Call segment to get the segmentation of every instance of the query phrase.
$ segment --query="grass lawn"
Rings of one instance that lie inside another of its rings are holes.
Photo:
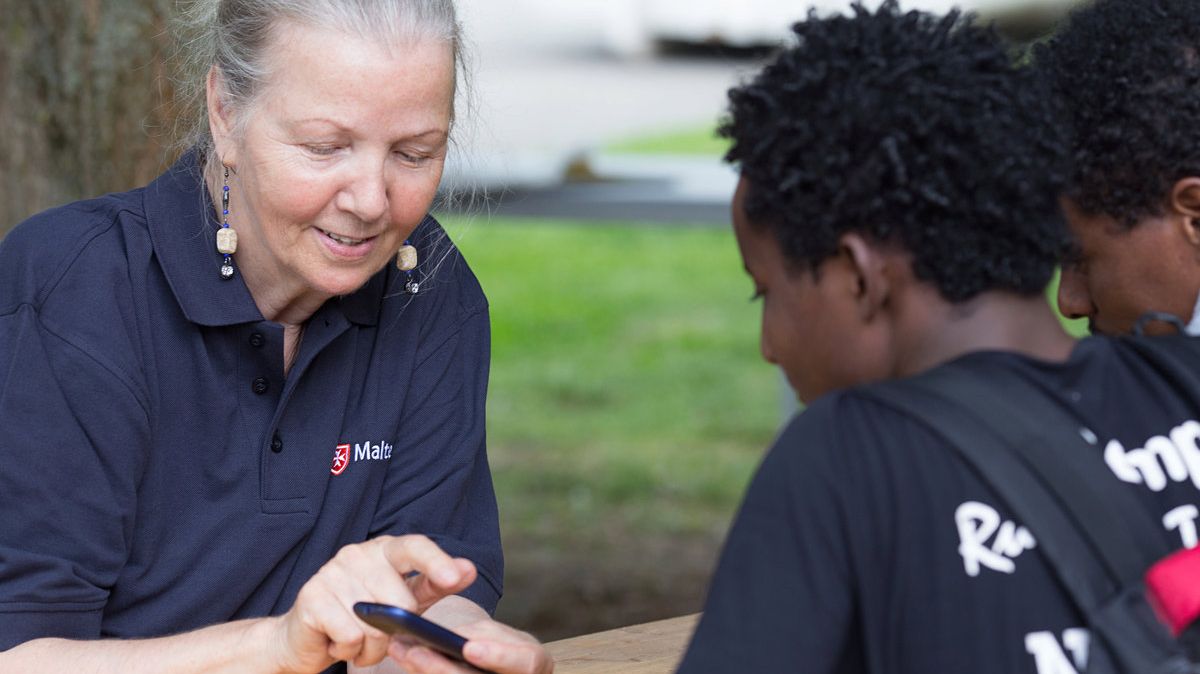
[[[633,137],[619,141],[605,148],[607,152],[630,154],[659,155],[696,155],[722,158],[729,146],[729,141],[718,136],[715,125],[672,130],[659,133]]]
[[[709,569],[746,483],[781,421],[781,386],[778,374],[760,359],[758,345],[759,306],[748,301],[752,291],[728,228],[639,226],[626,224],[445,218],[447,225],[484,286],[492,307],[493,351],[489,409],[489,446],[510,567],[503,616],[547,638],[698,610]],[[573,622],[551,608],[562,601],[603,606],[608,612],[581,610],[601,622]]]
[[[513,500],[509,520],[525,528],[538,528],[555,519],[567,518],[572,526],[585,526],[601,507],[621,506],[632,524],[655,531],[665,528],[688,531],[704,525],[714,510],[723,511],[739,496],[748,474],[780,420],[776,374],[758,355],[758,306],[747,301],[753,288],[741,269],[731,233],[723,228],[658,228],[650,226],[492,220],[471,224],[458,239],[491,301],[494,340],[489,419],[498,482],[509,495],[556,497],[569,508],[525,508]]]

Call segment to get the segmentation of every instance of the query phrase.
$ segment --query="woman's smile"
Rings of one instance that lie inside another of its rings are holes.
[[[343,235],[315,226],[312,228],[321,244],[333,257],[348,261],[356,261],[370,256],[376,247],[379,237],[373,236],[362,238]]]

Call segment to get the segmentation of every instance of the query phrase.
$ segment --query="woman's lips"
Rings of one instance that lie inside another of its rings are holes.
[[[321,235],[321,239],[326,248],[337,257],[341,258],[354,259],[362,258],[371,252],[377,237],[357,238],[334,233],[320,228],[313,228]]]
[[[361,238],[354,238],[336,234],[322,229],[316,228],[329,238],[340,244],[350,246],[357,246],[375,237]]]

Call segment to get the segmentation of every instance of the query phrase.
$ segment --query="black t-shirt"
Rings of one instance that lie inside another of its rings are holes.
[[[701,621],[679,671],[689,674],[704,672],[944,672],[1070,674],[1086,670],[1090,633],[1037,546],[1037,531],[1029,531],[961,458],[926,426],[851,390],[826,396],[794,419],[778,438],[755,477],[726,542]],[[1109,465],[1113,489],[1133,490],[1145,511],[1134,516],[1161,534],[1171,549],[1196,546],[1200,498],[1199,392],[1183,391],[1162,377],[1121,341],[1095,338],[1082,341],[1066,363],[1051,364],[997,351],[968,354],[958,363],[985,379],[1002,368],[1014,368],[1051,396],[1075,407],[1097,437],[1095,460]]]

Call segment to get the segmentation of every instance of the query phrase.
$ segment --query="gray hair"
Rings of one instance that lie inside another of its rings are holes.
[[[272,33],[281,21],[294,21],[306,25],[331,28],[388,45],[401,44],[420,39],[433,39],[449,43],[454,55],[456,78],[456,98],[465,85],[466,67],[462,36],[453,0],[194,0],[182,14],[184,40],[179,43],[182,93],[179,119],[184,131],[177,135],[185,148],[197,147],[210,158],[213,144],[205,102],[205,78],[209,69],[215,65],[221,75],[226,102],[236,111],[248,109],[269,75],[267,50]]]

